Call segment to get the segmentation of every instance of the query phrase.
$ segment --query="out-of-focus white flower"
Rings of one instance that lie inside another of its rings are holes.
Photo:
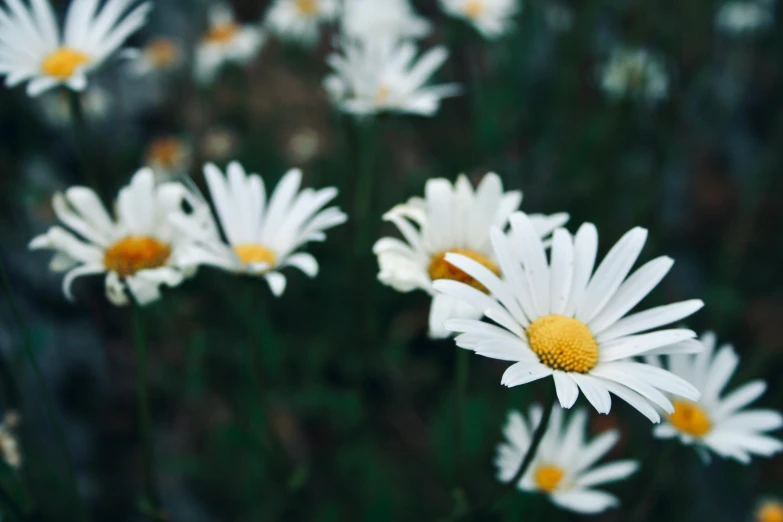
[[[411,41],[396,42],[387,39],[373,40],[346,40],[342,44],[342,53],[332,53],[326,60],[335,72],[324,79],[324,86],[334,102],[342,111],[360,116],[373,115],[383,112],[409,113],[432,117],[438,109],[443,98],[456,95],[461,91],[456,84],[424,86],[432,75],[447,60],[448,52],[445,47],[439,46],[429,50],[416,60],[417,46]]]
[[[305,127],[297,130],[291,134],[287,141],[286,151],[288,155],[294,163],[299,164],[306,163],[318,155],[322,147],[322,137],[318,131],[312,128]]]
[[[158,181],[168,181],[173,180],[177,177],[186,174],[190,166],[192,157],[190,144],[186,141],[176,136],[166,136],[157,138],[151,142],[147,148],[145,155],[145,161],[146,165],[153,169]]]
[[[194,272],[180,262],[189,239],[170,224],[171,215],[182,212],[182,203],[187,200],[194,209],[199,207],[199,201],[190,198],[190,193],[180,183],[166,183],[156,186],[152,169],[142,169],[136,173],[128,185],[120,190],[116,203],[116,218],[111,217],[94,191],[86,187],[72,187],[63,194],[56,194],[53,199],[54,211],[61,222],[73,232],[57,225],[30,241],[30,249],[47,249],[56,251],[49,268],[54,271],[67,273],[62,284],[65,296],[72,300],[71,285],[77,277],[96,274],[105,274],[107,296],[114,305],[124,305],[129,302],[126,290],[138,304],[145,305],[160,299],[160,285],[176,286]]]
[[[70,101],[67,92],[57,90],[44,93],[41,97],[41,109],[46,120],[52,125],[58,127],[65,127],[71,125],[71,112]],[[81,103],[85,118],[89,120],[99,120],[108,114],[112,99],[110,93],[96,82],[81,93]]]
[[[651,102],[663,100],[668,96],[669,80],[663,63],[660,58],[643,49],[632,49],[616,48],[611,54],[607,63],[600,68],[600,79],[603,90],[612,98],[636,98]]]
[[[341,21],[341,28],[344,36],[350,38],[373,39],[402,39],[411,38],[416,39],[428,36],[432,30],[432,24],[425,18],[415,13],[408,0],[346,0]]]
[[[610,452],[620,438],[617,430],[605,431],[590,441],[585,440],[587,417],[586,411],[580,408],[573,412],[567,426],[564,421],[562,408],[555,406],[552,412],[552,417],[535,457],[525,474],[516,486],[520,490],[545,494],[556,505],[566,510],[584,514],[595,514],[620,504],[616,496],[593,488],[600,485],[624,480],[637,471],[639,464],[632,460],[624,460],[596,466],[597,462]],[[531,443],[533,434],[542,416],[541,406],[534,405],[527,419],[517,411],[510,412],[503,432],[507,441],[499,445],[495,463],[498,469],[498,480],[508,483],[516,474]]]
[[[772,24],[773,18],[771,10],[771,5],[765,5],[757,1],[747,0],[741,0],[737,1],[729,1],[720,6],[716,14],[715,22],[718,29],[725,32],[735,34],[746,34],[754,32],[767,27]]]
[[[630,273],[646,241],[648,231],[637,227],[626,233],[607,254],[595,270],[599,234],[593,224],[583,224],[574,237],[562,227],[554,231],[549,259],[538,228],[523,212],[516,212],[509,217],[511,228],[507,235],[498,227],[493,227],[490,236],[502,277],[470,257],[454,253],[447,253],[444,259],[488,289],[488,294],[462,282],[446,280],[434,281],[433,288],[478,309],[496,325],[473,319],[452,319],[444,323],[445,329],[460,333],[455,340],[458,346],[490,358],[514,362],[503,375],[501,384],[511,387],[525,384],[544,378],[553,377],[561,407],[571,408],[581,392],[600,414],[609,414],[612,404],[611,393],[628,403],[654,422],[660,422],[660,416],[654,405],[669,413],[675,412],[672,403],[661,391],[666,391],[691,400],[698,400],[700,395],[697,389],[681,377],[657,367],[635,361],[635,357],[656,354],[693,353],[701,349],[693,331],[679,328],[651,331],[689,316],[704,305],[700,300],[685,301],[627,315],[665,276],[673,265],[673,260],[664,256],[654,259]]]
[[[725,396],[720,397],[739,364],[739,357],[730,345],[724,345],[715,354],[716,338],[715,333],[707,332],[700,338],[704,349],[701,353],[689,356],[669,356],[669,369],[676,374],[694,384],[701,392],[702,396],[699,402],[677,399],[673,400],[674,412],[669,415],[666,422],[655,428],[654,435],[660,438],[679,438],[683,444],[694,446],[705,461],[709,460],[708,448],[723,457],[733,458],[743,463],[749,463],[751,455],[770,456],[783,450],[783,442],[764,433],[783,427],[783,415],[773,410],[742,410],[763,394],[767,384],[759,380],[747,383]],[[656,359],[649,359],[650,364],[660,364]]]
[[[326,240],[325,231],[346,221],[347,217],[338,207],[322,208],[339,193],[334,186],[316,191],[308,188],[300,190],[302,171],[294,169],[285,174],[267,202],[265,185],[261,177],[256,174],[248,175],[239,163],[233,162],[228,167],[225,177],[215,165],[208,164],[203,168],[223,234],[229,244],[224,243],[217,232],[217,224],[206,226],[202,223],[181,215],[175,216],[174,220],[178,227],[196,242],[187,256],[187,262],[194,265],[211,265],[231,272],[264,277],[275,295],[282,295],[286,285],[286,278],[279,270],[288,267],[296,267],[312,278],[316,275],[320,266],[311,254],[299,251],[309,242]]]
[[[228,63],[246,64],[254,58],[262,47],[264,40],[264,35],[260,29],[251,25],[242,25],[236,21],[232,8],[227,4],[220,3],[212,6],[208,13],[208,20],[209,28],[202,38],[196,51],[195,62],[195,74],[199,82],[207,84],[213,81],[221,68]]]
[[[481,311],[451,296],[435,292],[432,282],[438,279],[449,279],[464,282],[480,290],[486,290],[480,284],[463,272],[444,261],[448,252],[460,253],[498,274],[497,260],[491,247],[489,233],[492,226],[505,227],[510,214],[519,208],[523,195],[517,191],[504,192],[502,182],[496,173],[488,173],[475,190],[465,176],[461,174],[454,185],[445,178],[429,179],[425,187],[425,198],[413,197],[408,202],[396,206],[384,215],[384,220],[391,222],[399,229],[405,241],[389,237],[382,238],[373,246],[380,268],[378,280],[402,293],[420,289],[432,295],[429,318],[429,332],[432,337],[443,338],[450,334],[443,327],[444,320],[452,318],[480,318]],[[568,220],[568,214],[556,214],[552,216],[533,216],[540,237],[545,237]]]
[[[521,0],[440,0],[441,8],[450,15],[461,18],[475,27],[486,39],[497,39],[512,30],[514,26],[514,18],[521,10]]]
[[[61,84],[75,91],[83,91],[87,85],[87,74],[96,69],[119,49],[127,38],[143,26],[152,7],[150,2],[143,3],[128,11],[136,0],[110,0],[99,10],[97,1],[73,0],[68,10],[62,35],[57,23],[55,12],[47,0],[31,0],[30,6],[24,5],[21,0],[6,0],[0,8],[0,75],[6,76],[6,87],[13,87],[27,81],[27,94],[32,97]]]
[[[760,502],[754,514],[753,522],[783,522],[783,503],[778,500],[770,499]]]
[[[183,61],[183,52],[180,44],[176,39],[163,37],[159,37],[152,40],[145,45],[138,57],[137,57],[129,63],[129,69],[131,73],[137,76],[143,76],[151,74],[170,71],[178,67]]]
[[[0,455],[5,462],[11,467],[18,470],[22,464],[22,457],[17,438],[15,433],[15,429],[20,421],[17,412],[8,412],[0,426]]]
[[[319,40],[321,24],[334,20],[339,12],[339,5],[337,0],[275,0],[267,13],[264,22],[266,28],[283,40],[294,41],[307,45],[313,45]]]

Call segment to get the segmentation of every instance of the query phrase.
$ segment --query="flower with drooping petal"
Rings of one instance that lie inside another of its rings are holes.
[[[700,395],[697,389],[681,377],[652,365],[636,362],[633,358],[644,355],[695,352],[701,349],[693,331],[679,328],[651,331],[682,319],[703,307],[702,301],[694,300],[671,304],[627,315],[666,276],[674,261],[664,256],[650,261],[629,275],[646,241],[647,230],[635,227],[620,239],[594,271],[599,238],[596,228],[588,223],[581,226],[574,237],[562,227],[554,231],[550,260],[535,224],[522,211],[510,215],[511,228],[508,235],[495,226],[489,234],[502,279],[492,270],[473,259],[456,253],[448,253],[445,260],[478,282],[488,293],[466,284],[448,280],[434,281],[435,289],[480,309],[495,325],[471,319],[453,319],[445,322],[445,328],[460,334],[455,340],[457,345],[487,357],[514,362],[503,375],[501,384],[511,387],[550,377],[554,379],[559,401],[564,408],[572,407],[581,391],[599,413],[608,414],[611,408],[611,393],[624,400],[654,422],[661,422],[654,404],[670,414],[675,408],[663,391],[696,401]]]
[[[346,0],[341,19],[342,34],[348,38],[363,39],[388,39],[392,40],[405,39],[417,39],[427,37],[432,31],[432,24],[425,18],[417,14],[413,9],[408,0]]]
[[[228,165],[226,177],[214,164],[207,164],[203,170],[226,243],[219,237],[216,224],[207,226],[181,215],[174,218],[177,225],[197,242],[187,257],[189,263],[196,265],[209,265],[240,274],[264,277],[275,295],[282,295],[286,285],[286,277],[279,271],[287,267],[296,267],[310,277],[316,277],[319,267],[313,255],[300,250],[309,242],[326,240],[325,231],[345,222],[348,217],[337,207],[322,208],[338,195],[337,189],[332,187],[316,190],[308,188],[300,190],[302,174],[299,169],[292,169],[285,174],[267,201],[265,184],[258,174],[247,174],[239,163],[233,162]]]
[[[211,83],[215,78],[222,67],[229,63],[244,65],[256,57],[264,42],[264,36],[261,30],[251,25],[243,25],[236,21],[232,8],[227,4],[220,3],[212,6],[208,13],[209,28],[203,36],[196,51],[195,60],[195,74],[198,81],[203,84]]]
[[[67,12],[62,35],[57,22],[55,12],[47,0],[31,0],[29,7],[20,0],[4,0],[4,4],[0,6],[0,74],[6,77],[6,87],[13,87],[27,81],[27,94],[34,97],[56,86],[63,85],[75,91],[83,91],[87,85],[87,75],[99,67],[120,48],[127,38],[143,26],[153,3],[144,2],[131,9],[136,0],[110,0],[99,10],[97,0],[73,0]]]
[[[116,203],[116,217],[111,217],[94,191],[86,187],[72,187],[63,194],[56,194],[53,199],[53,207],[58,219],[71,231],[56,225],[47,232],[34,238],[30,243],[31,250],[47,249],[56,251],[49,267],[54,271],[67,273],[63,282],[65,296],[72,300],[71,283],[78,277],[96,274],[105,274],[107,296],[114,305],[124,305],[129,302],[128,293],[139,305],[145,305],[160,299],[160,285],[176,286],[194,272],[180,262],[189,241],[187,237],[177,231],[170,222],[170,216],[182,211],[183,202],[188,202],[195,210],[198,202],[189,197],[189,192],[180,183],[164,183],[156,187],[151,169],[141,169],[134,176],[129,184],[120,190]]]
[[[645,49],[628,49],[617,47],[611,54],[608,60],[600,69],[600,79],[601,85],[606,94],[612,98],[620,99],[625,98],[634,98],[649,102],[656,102],[664,99],[668,96],[669,84],[668,77],[663,61],[657,56]]]
[[[264,22],[266,28],[283,40],[299,42],[305,45],[313,45],[318,41],[322,24],[327,23],[335,19],[339,11],[339,5],[337,0],[275,0],[267,13]]]
[[[694,446],[704,460],[709,461],[708,449],[725,458],[732,458],[747,464],[753,455],[768,457],[783,450],[783,442],[765,433],[783,428],[783,416],[777,411],[765,409],[744,409],[763,394],[766,389],[766,383],[760,380],[751,381],[724,395],[724,391],[739,363],[739,358],[731,345],[724,345],[716,352],[717,339],[714,333],[708,331],[700,338],[704,349],[701,353],[689,356],[676,355],[669,357],[668,366],[672,372],[694,384],[701,392],[700,402],[677,399],[673,400],[674,412],[669,415],[666,422],[655,428],[654,435],[660,438],[678,438],[684,444]],[[653,358],[649,363],[658,364]]]
[[[719,9],[716,15],[715,22],[718,29],[727,33],[738,34],[749,34],[765,28],[772,24],[773,20],[773,13],[770,5],[755,1],[743,0],[725,2]]]
[[[619,505],[618,497],[595,488],[595,486],[624,480],[637,471],[639,464],[632,460],[616,461],[596,467],[596,463],[612,450],[619,439],[619,432],[615,430],[606,431],[589,441],[585,440],[587,413],[583,408],[575,409],[566,425],[562,409],[555,406],[552,412],[551,420],[531,465],[516,486],[519,490],[544,494],[556,505],[566,510],[584,514],[595,514]],[[499,445],[495,463],[498,469],[498,480],[508,483],[515,475],[531,443],[532,435],[541,419],[542,411],[540,406],[534,405],[527,419],[520,412],[510,411],[504,431],[506,441]]]
[[[506,34],[514,28],[514,17],[521,12],[521,0],[440,0],[441,8],[449,15],[463,19],[472,25],[487,39],[496,39]]]
[[[484,289],[468,276],[445,261],[446,253],[453,252],[464,254],[494,272],[499,274],[499,267],[490,243],[489,233],[492,226],[505,227],[510,214],[518,209],[523,195],[518,191],[504,192],[502,182],[497,173],[486,174],[475,191],[466,177],[461,174],[454,184],[444,178],[429,179],[425,186],[425,198],[413,197],[408,202],[395,206],[383,216],[385,220],[393,223],[404,237],[404,241],[389,237],[382,238],[374,246],[380,269],[378,277],[381,282],[401,292],[424,290],[432,295],[429,318],[429,332],[431,337],[444,338],[450,334],[443,327],[443,322],[450,318],[480,318],[481,311],[448,295],[436,293],[432,284],[434,280],[443,278],[466,282],[476,288]],[[568,220],[568,215],[563,213],[550,216],[532,216],[538,234],[543,238]]]
[[[335,104],[344,112],[360,116],[374,115],[383,112],[408,113],[431,117],[437,111],[443,98],[458,95],[460,88],[455,84],[432,86],[425,85],[433,74],[447,60],[448,52],[442,45],[431,49],[416,60],[417,50],[415,43],[408,41],[397,41],[382,39],[361,39],[343,40],[341,53],[333,53],[326,59],[334,72],[324,80],[324,86]]]

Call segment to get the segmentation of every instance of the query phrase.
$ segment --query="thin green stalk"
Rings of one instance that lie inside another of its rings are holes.
[[[9,514],[12,520],[15,520],[19,522],[24,522],[26,518],[21,508],[12,497],[12,496],[7,493],[4,488],[0,487],[0,505],[3,509],[3,514]]]
[[[9,303],[12,315],[19,331],[23,350],[31,366],[43,400],[46,415],[55,435],[57,441],[64,458],[78,517],[83,522],[88,522],[90,518],[79,492],[77,479],[62,427],[57,418],[52,400],[43,375],[32,348],[29,335],[16,300],[4,265],[0,261],[0,278]]]
[[[350,126],[349,153],[353,158],[353,212],[352,219],[356,226],[355,245],[357,254],[361,256],[369,249],[369,238],[373,225],[370,214],[375,200],[374,187],[376,175],[375,168],[375,159],[377,147],[376,128],[378,124],[374,117],[363,120],[351,119],[348,124]]]
[[[465,406],[467,390],[467,385],[469,373],[469,357],[470,353],[466,350],[457,348],[454,382],[455,390],[455,404],[454,451],[456,487],[460,488],[464,475],[463,448],[464,442],[465,412]]]
[[[143,504],[146,511],[150,511],[153,518],[155,518],[154,514],[159,514],[161,510],[156,481],[154,448],[149,403],[148,352],[144,329],[143,311],[140,305],[133,303],[133,312],[134,342],[136,348],[138,377],[137,392],[137,406],[142,439],[142,462],[143,484],[145,496]]]
[[[101,195],[101,188],[98,177],[91,161],[91,156],[89,146],[89,140],[83,107],[81,94],[72,90],[68,89],[68,97],[72,127],[74,136],[74,140],[77,153],[80,162],[85,184]]]

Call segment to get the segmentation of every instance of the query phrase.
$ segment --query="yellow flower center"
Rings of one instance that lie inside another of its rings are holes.
[[[482,0],[469,0],[465,6],[465,12],[468,17],[472,19],[475,19],[481,16],[485,8],[484,1]]]
[[[679,430],[695,437],[701,437],[707,434],[711,430],[712,424],[710,419],[706,412],[697,404],[686,400],[678,399],[671,402],[675,409],[674,413],[669,416],[669,420],[672,425]]]
[[[594,368],[598,361],[598,348],[597,343],[590,330],[584,323],[576,319],[556,314],[551,314],[535,320],[526,330],[530,347],[538,356],[542,363],[556,370],[561,370],[566,372],[587,373]]]
[[[549,493],[555,490],[565,474],[564,470],[558,466],[550,465],[541,465],[535,470],[534,479],[536,484],[540,490]]]
[[[47,56],[41,64],[41,68],[42,72],[49,76],[62,80],[66,80],[71,77],[77,68],[89,62],[90,60],[89,56],[85,54],[67,47],[61,47]]]
[[[224,22],[209,29],[204,39],[210,43],[225,44],[234,39],[234,38],[240,30],[240,26],[234,22]]]
[[[104,254],[104,265],[108,271],[113,271],[122,277],[130,276],[142,270],[158,268],[164,265],[171,255],[171,247],[155,238],[148,236],[128,236],[117,242],[107,249]]]
[[[160,165],[166,168],[172,168],[178,165],[184,154],[184,147],[180,139],[170,137],[156,139],[151,143],[147,151],[147,157],[148,163]]]
[[[390,86],[384,84],[380,84],[377,88],[374,99],[374,104],[376,108],[380,108],[386,106],[391,92]]]
[[[769,501],[762,504],[757,511],[756,516],[756,522],[783,522],[783,504],[773,501]]]
[[[179,47],[174,40],[165,38],[160,38],[152,41],[148,44],[145,50],[151,62],[158,67],[163,68],[172,64],[178,59],[180,51]]]
[[[318,10],[318,4],[317,0],[296,0],[295,4],[298,10],[301,14],[308,15],[313,15],[317,14]]]
[[[458,268],[446,261],[445,257],[447,253],[453,253],[465,256],[483,265],[497,275],[500,275],[500,270],[493,262],[483,255],[477,252],[466,249],[456,248],[437,253],[432,258],[429,265],[429,273],[431,280],[446,279],[461,282],[469,285],[483,292],[488,293],[487,289],[479,282]]]
[[[274,251],[260,244],[242,244],[234,247],[234,251],[243,264],[251,264],[266,263],[273,267],[277,257]]]

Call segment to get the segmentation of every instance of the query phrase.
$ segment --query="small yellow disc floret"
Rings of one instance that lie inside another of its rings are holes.
[[[90,61],[89,56],[83,53],[67,47],[61,47],[47,56],[41,64],[41,71],[47,75],[64,81],[71,77],[78,68]]]
[[[445,257],[447,253],[453,253],[465,256],[481,264],[499,276],[500,272],[499,268],[493,262],[483,255],[477,252],[466,249],[456,248],[437,253],[431,259],[429,267],[429,273],[431,280],[445,279],[457,281],[467,284],[487,294],[487,290],[483,285],[467,274],[458,268],[446,261]]]
[[[260,244],[242,244],[234,247],[234,251],[242,263],[247,264],[267,263],[271,266],[274,266],[277,257],[274,251]]]
[[[541,465],[535,470],[534,479],[536,484],[540,490],[548,493],[555,490],[565,474],[564,470],[558,466],[550,465]]]
[[[597,343],[588,327],[582,322],[577,319],[554,314],[541,317],[532,323],[526,330],[530,347],[538,356],[541,362],[553,369],[568,372],[587,373],[594,368],[598,361],[598,348]]]
[[[115,272],[121,277],[130,276],[141,270],[152,269],[164,266],[171,254],[171,246],[151,236],[128,236],[115,243],[104,252],[104,265],[107,270]]]
[[[669,416],[669,421],[674,427],[683,432],[695,437],[701,437],[707,434],[711,430],[712,424],[710,419],[704,409],[697,404],[690,401],[678,399],[671,402],[675,409],[674,413]]]

